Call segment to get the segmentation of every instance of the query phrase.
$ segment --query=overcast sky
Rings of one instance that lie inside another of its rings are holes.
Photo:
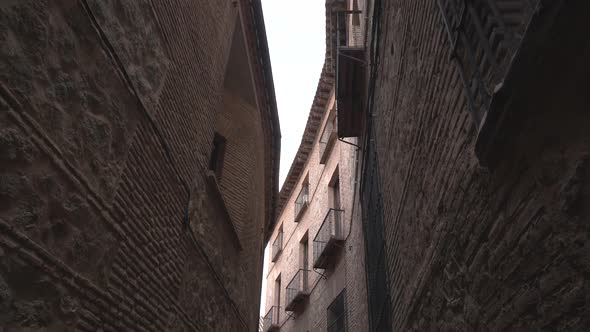
[[[314,97],[324,60],[325,52],[325,0],[262,0],[266,30],[271,60],[282,137],[281,146],[280,172],[279,176],[281,186],[285,178],[299,146],[307,119]],[[261,307],[261,315],[266,314],[265,302],[266,280],[268,258],[265,254],[263,274],[263,281]]]

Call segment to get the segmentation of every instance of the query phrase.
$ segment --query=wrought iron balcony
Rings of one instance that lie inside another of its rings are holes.
[[[275,262],[282,251],[282,244],[283,232],[281,231],[279,232],[278,232],[276,237],[273,243],[272,248],[272,262]]]
[[[462,80],[470,111],[475,124],[479,128],[486,116],[493,96],[502,84],[513,57],[520,45],[528,25],[540,0],[438,0],[438,6],[443,19],[451,49],[450,57],[454,60]]]
[[[306,183],[302,188],[295,202],[295,209],[294,213],[295,217],[294,221],[298,223],[299,219],[307,207],[309,199],[309,187]]]
[[[337,137],[336,124],[337,121],[335,116],[331,114],[327,121],[320,139],[319,145],[320,160],[320,164],[325,164],[326,161],[329,155],[329,153],[335,142]]]
[[[280,311],[280,307],[276,306],[272,306],[265,316],[263,320],[263,327],[262,331],[265,332],[275,332],[280,330],[279,317]]]
[[[332,258],[336,256],[338,251],[341,247],[344,240],[343,217],[344,211],[339,209],[330,209],[324,219],[320,228],[313,241],[314,263],[313,267],[324,269],[332,262]]]
[[[309,279],[309,270],[303,269],[299,269],[287,286],[286,291],[286,302],[285,311],[297,312],[301,310],[304,306],[307,299],[309,295],[310,290]]]

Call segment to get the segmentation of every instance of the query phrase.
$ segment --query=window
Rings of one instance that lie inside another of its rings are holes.
[[[272,246],[272,262],[274,262],[277,260],[278,256],[282,250],[283,227],[282,223],[279,228],[278,232]]]
[[[329,191],[330,207],[336,209],[341,209],[341,198],[340,194],[339,173],[339,167],[336,167],[329,182]]]
[[[340,292],[340,293],[335,299],[329,306],[327,310],[327,332],[346,332],[346,313],[345,309],[346,293],[345,289]]]
[[[306,290],[308,289],[308,279],[309,257],[308,233],[308,232],[306,232],[300,242],[300,265],[303,275],[302,277],[303,289]]]
[[[338,212],[342,210],[341,203],[340,188],[339,181],[338,172],[336,172],[332,179],[330,186],[331,198],[331,204],[333,209],[336,211],[339,211],[334,214],[334,234],[337,238],[341,236],[342,228],[341,221],[342,223],[341,217],[341,213]]]
[[[279,275],[275,281],[275,287],[274,302],[275,306],[280,307],[281,299],[280,300],[281,290],[281,276],[279,273]]]
[[[334,109],[329,112],[329,114],[320,139],[319,144],[320,164],[325,164],[328,157],[336,139],[337,135],[336,130],[337,126],[336,113]]]
[[[224,155],[225,153],[226,139],[222,136],[215,132],[213,143],[213,149],[210,158],[209,165],[209,169],[214,172],[214,173],[219,181],[221,179],[223,164]]]
[[[309,199],[309,182],[308,177],[307,175],[305,179],[303,182],[301,190],[295,202],[295,208],[294,212],[295,218],[295,222],[297,222],[307,207]]]

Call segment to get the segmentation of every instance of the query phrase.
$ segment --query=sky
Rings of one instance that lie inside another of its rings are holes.
[[[282,137],[281,148],[279,180],[282,185],[299,146],[321,73],[325,55],[325,0],[262,0],[263,10],[272,68],[277,103]],[[265,282],[268,269],[268,247],[265,251],[261,305],[261,316],[266,315],[265,300],[266,286]]]

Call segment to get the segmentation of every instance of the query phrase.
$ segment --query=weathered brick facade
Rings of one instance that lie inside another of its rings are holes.
[[[116,1],[71,0],[65,1],[11,1],[0,6],[0,81],[0,330],[88,331],[243,331],[254,330],[258,323],[259,286],[266,231],[273,226],[280,135],[260,1]],[[222,173],[217,175],[209,169],[215,132],[226,139]]]
[[[324,110],[313,140],[309,142],[310,151],[300,172],[296,173],[297,179],[296,184],[290,192],[280,191],[286,198],[269,243],[271,254],[266,284],[266,309],[278,308],[279,314],[273,325],[280,325],[280,331],[323,331],[327,329],[327,310],[332,301],[345,289],[346,295],[346,306],[345,319],[349,331],[363,331],[367,329],[367,312],[364,264],[364,244],[358,203],[358,199],[355,195],[358,151],[356,147],[336,140],[324,162],[320,162],[321,135],[330,118],[330,110],[334,110],[333,89],[324,106]],[[314,242],[321,226],[328,227],[324,223],[334,207],[334,191],[333,183],[337,178],[339,182],[341,221],[343,242],[338,244],[339,249],[330,257],[331,262],[327,268],[313,268],[315,252],[319,248]],[[289,283],[300,269],[307,269],[307,297],[301,307],[293,312],[288,309],[289,302],[288,291]],[[296,216],[296,200],[304,185],[308,185],[309,203],[299,217]],[[273,254],[273,245],[277,236],[282,236],[281,252],[275,258]],[[307,264],[301,246],[307,237]],[[280,288],[276,282],[280,278]],[[326,83],[322,79],[320,86]]]
[[[338,141],[338,126],[336,122],[335,83],[336,11],[350,9],[353,2],[326,0],[326,58],[301,143],[280,192],[279,215],[268,245],[271,260],[266,278],[266,315],[263,320],[263,331],[339,331],[343,328],[349,331],[366,331],[368,327],[368,312],[364,261],[365,249],[358,192],[360,150],[356,138],[347,139],[349,143]],[[293,301],[289,293],[297,293],[298,279],[304,272],[306,281],[300,289],[303,296],[301,301]],[[308,193],[307,204],[302,213],[297,214],[299,194],[304,190]],[[343,310],[337,314],[329,312],[340,294],[344,294]],[[328,251],[327,236],[329,232],[336,241],[332,251]],[[325,265],[320,264],[323,253],[327,257]]]
[[[450,58],[451,48],[437,1],[371,1],[368,7],[378,27],[368,57],[376,70],[372,113],[369,117],[378,159],[383,208],[386,264],[391,330],[443,330],[454,331],[543,330],[586,331],[590,326],[590,240],[590,142],[588,40],[587,36],[589,5],[582,1],[511,1],[514,17],[528,6],[535,12],[532,23],[521,32],[522,42],[504,79],[495,89],[491,105],[479,128],[474,128],[459,70]],[[482,152],[480,142],[486,138],[492,148]],[[496,131],[489,137],[483,128],[496,125]],[[490,1],[502,6],[510,1]]]

